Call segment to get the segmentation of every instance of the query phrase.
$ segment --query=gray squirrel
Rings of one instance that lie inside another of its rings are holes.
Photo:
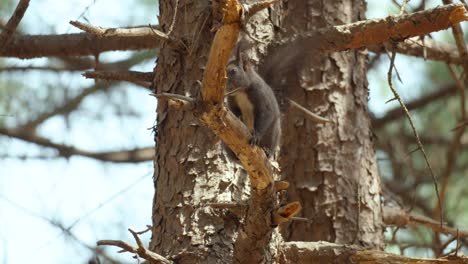
[[[242,49],[246,47],[244,42],[240,41],[235,49],[235,57],[229,62],[226,70],[227,74],[227,106],[246,126],[250,131],[252,135],[251,144],[263,148],[269,158],[274,153],[280,142],[281,134],[281,115],[279,105],[273,90],[255,70],[252,65],[245,65],[242,58]],[[238,163],[238,159],[228,147],[224,145],[228,158],[232,161]]]
[[[314,51],[319,51],[321,36],[310,37],[299,35],[275,46],[271,46],[269,54],[265,59],[263,65],[262,77],[255,70],[252,65],[245,64],[241,53],[250,47],[244,38],[239,41],[234,51],[234,55],[226,67],[227,75],[227,106],[246,126],[252,134],[251,144],[256,145],[264,149],[269,158],[280,144],[281,134],[281,114],[279,104],[274,92],[269,84],[281,89],[282,105],[290,105],[297,110],[303,113],[305,117],[316,123],[323,123],[331,121],[310,111],[290,98],[285,93],[288,84],[282,79],[288,74],[296,71],[309,60]],[[239,163],[237,157],[227,146],[223,144],[229,159],[234,162]]]

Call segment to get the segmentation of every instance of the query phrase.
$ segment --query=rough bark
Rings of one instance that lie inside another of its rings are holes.
[[[331,120],[331,123],[315,124],[291,111],[286,111],[283,124],[284,133],[280,162],[283,177],[291,183],[289,190],[290,200],[299,200],[303,206],[302,216],[310,220],[306,222],[295,222],[282,228],[286,240],[315,241],[330,241],[335,243],[364,245],[373,248],[383,248],[383,235],[380,199],[380,185],[370,127],[370,120],[367,110],[367,99],[368,95],[365,64],[367,55],[364,51],[354,50],[345,52],[327,54],[317,53],[309,58],[310,64],[288,76],[290,86],[281,88],[281,98],[287,96],[305,106],[314,112]],[[284,19],[283,28],[290,29],[294,27],[308,30],[332,25],[348,23],[364,19],[364,1],[342,0],[340,1],[297,1],[289,2],[286,10],[290,15]]]
[[[234,238],[239,222],[238,218],[230,210],[214,209],[207,204],[211,203],[230,202],[234,199],[238,201],[246,198],[243,186],[246,186],[247,175],[238,173],[232,174],[232,167],[221,155],[221,148],[212,132],[206,128],[188,111],[182,111],[170,108],[166,102],[159,100],[157,112],[156,149],[154,181],[155,180],[155,194],[153,208],[153,237],[150,245],[150,249],[164,256],[173,257],[178,263],[226,263],[231,262]],[[200,85],[196,82],[201,80],[213,36],[210,30],[212,26],[211,9],[207,0],[189,0],[179,2],[179,10],[172,36],[177,39],[183,39],[186,49],[180,50],[163,44],[160,51],[154,79],[156,93],[170,92],[195,97],[199,97]],[[172,21],[175,0],[160,1],[160,20],[161,30],[167,30]]]
[[[301,72],[302,87],[297,79],[292,87],[279,96],[287,95],[331,119],[335,123],[317,126],[306,121],[295,113],[285,113],[286,133],[284,140],[281,163],[287,179],[293,183],[291,200],[299,199],[306,208],[305,216],[318,221],[309,226],[295,226],[287,232],[294,239],[323,240],[352,244],[363,244],[376,248],[382,247],[382,237],[379,187],[367,111],[367,92],[365,80],[365,54],[357,52],[338,53],[320,58],[312,74],[308,76]],[[155,172],[154,177],[156,191],[153,209],[153,235],[150,245],[150,249],[179,263],[231,263],[233,259],[232,251],[245,214],[245,202],[250,196],[249,182],[246,174],[227,162],[215,137],[190,112],[170,108],[166,102],[159,100],[157,112]],[[155,93],[174,93],[194,97],[200,97],[199,86],[213,35],[210,31],[211,25],[211,10],[208,6],[209,1],[188,0],[179,2],[179,10],[172,38],[183,39],[186,49],[181,50],[162,43],[154,78]],[[362,12],[361,2],[343,1],[339,4],[311,3],[304,1],[292,1],[287,5],[279,4],[273,9],[259,13],[247,25],[246,30],[259,39],[271,40],[274,27],[313,29],[311,23],[320,22],[317,26],[331,25],[355,21]],[[160,1],[160,21],[162,32],[171,24],[175,2],[171,0]],[[258,45],[256,54],[251,54],[252,61],[260,61],[266,52],[265,45]],[[279,240],[273,235],[271,244],[274,249]],[[223,209],[214,205],[227,204]],[[347,10],[336,15],[335,10]],[[274,262],[272,258],[267,259],[267,263]],[[304,237],[299,236],[300,231],[305,233]],[[324,83],[316,88],[311,86]],[[320,179],[321,185],[315,185]],[[289,76],[293,79],[299,76]]]

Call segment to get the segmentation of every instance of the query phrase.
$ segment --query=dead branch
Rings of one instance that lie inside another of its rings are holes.
[[[293,100],[292,99],[288,99],[289,102],[292,107],[298,110],[304,114],[307,118],[316,123],[322,123],[331,122],[329,119],[322,117],[312,112],[299,104]]]
[[[415,110],[424,107],[437,100],[445,99],[446,97],[454,95],[457,93],[457,88],[455,84],[451,84],[444,87],[432,93],[423,96],[410,102],[406,103],[408,110]],[[372,119],[372,126],[377,129],[381,128],[385,125],[392,121],[396,120],[404,116],[404,112],[399,106],[393,109],[388,111],[384,116],[380,118],[376,118]]]
[[[468,257],[462,257],[452,256],[445,258],[434,259],[418,258],[413,258],[375,250],[364,250],[355,246],[341,245],[322,241],[320,242],[288,242],[283,244],[280,249],[279,263],[283,264],[296,263],[294,264],[323,263],[349,263],[366,264],[370,263],[377,264],[386,264],[390,263],[395,264],[408,264],[412,263],[425,264],[436,264],[440,263],[449,264],[468,264]]]
[[[129,231],[133,236],[137,244],[137,248],[123,241],[119,240],[101,240],[97,242],[97,246],[109,245],[118,247],[122,249],[120,253],[124,252],[128,252],[133,253],[142,258],[152,263],[173,264],[173,262],[160,255],[153,252],[145,248],[141,240],[138,235],[138,233],[129,228]]]
[[[442,173],[441,180],[442,180],[441,187],[441,196],[442,202],[445,201],[445,198],[450,178],[456,166],[458,156],[461,149],[462,143],[462,138],[465,132],[465,125],[455,130],[453,134],[452,139],[450,143],[447,147],[446,154],[446,162],[445,167]],[[465,91],[465,86],[462,82],[457,76],[454,70],[451,65],[447,65],[454,79],[460,96],[461,121],[466,119]],[[468,59],[467,55],[467,51],[462,49],[461,47],[460,52],[461,57],[466,61]],[[454,34],[456,39],[458,34],[461,34],[461,27],[453,27]],[[464,63],[463,66],[465,73],[468,71],[468,64]],[[463,37],[462,39],[457,41],[457,43],[460,42],[464,45]],[[434,212],[437,212],[438,208],[434,208]],[[458,45],[459,47],[462,45]]]
[[[145,83],[152,83],[154,73],[152,72],[125,71],[88,71],[82,74],[86,78],[96,79],[109,80],[113,80],[126,81],[140,84]]]
[[[97,66],[94,58],[78,57],[61,57],[56,59],[63,64],[65,64],[64,67],[69,68],[76,70],[87,70],[91,69],[98,70],[127,70],[132,67],[146,60],[150,59],[154,59],[155,55],[155,51],[145,51],[141,52],[137,52],[130,57],[130,58],[114,62],[102,62],[101,60]]]
[[[14,12],[9,20],[4,27],[2,32],[0,35],[0,53],[9,43],[11,38],[17,27],[24,15],[29,5],[30,0],[20,0]]]
[[[400,41],[409,38],[427,34],[449,28],[453,25],[468,20],[463,4],[450,4],[406,15],[396,16],[390,16],[380,19],[367,20],[339,26],[324,28],[317,31],[301,33],[292,38],[281,41],[280,45],[288,44],[296,41],[300,47],[312,47],[313,52],[319,51],[330,52],[341,51],[351,49],[357,49],[383,43],[390,41]]]
[[[61,72],[68,71],[77,71],[74,69],[62,67],[48,66],[35,66],[31,65],[29,66],[14,66],[0,67],[0,72],[4,72],[23,71],[31,71],[35,70],[42,71]]]
[[[88,245],[88,244],[78,238],[72,231],[73,225],[68,226],[63,223],[53,219],[49,218],[38,213],[20,204],[19,204],[12,200],[0,194],[0,199],[6,202],[10,205],[28,215],[34,218],[40,219],[40,220],[61,231],[62,234],[68,238],[71,238],[75,242],[88,249],[92,252],[106,259],[110,263],[115,264],[120,263],[109,256],[104,252],[96,247]]]
[[[130,58],[114,62],[101,62],[101,60],[97,66],[94,59],[82,58],[74,57],[52,58],[50,60],[51,62],[49,66],[37,66],[33,65],[23,66],[10,66],[0,67],[0,72],[11,71],[27,71],[31,70],[48,71],[56,72],[71,71],[80,71],[92,69],[98,69],[102,71],[107,70],[107,71],[118,70],[127,70],[131,67],[151,58],[151,57],[155,55],[150,52],[141,52],[133,54]]]
[[[452,142],[447,151],[447,160],[445,168],[442,176],[442,180],[441,197],[442,203],[444,202],[449,180],[456,162],[456,158],[460,149],[462,137],[465,131],[465,125],[456,130],[453,136]],[[465,74],[468,73],[468,50],[465,43],[464,38],[463,30],[459,24],[452,25],[452,32],[461,58],[463,62],[462,64]],[[465,87],[458,78],[453,70],[449,64],[449,68],[454,78],[460,93],[461,105],[461,115],[462,121],[467,119],[466,118],[465,93],[464,92]],[[443,4],[449,4],[453,2],[450,0],[443,0]],[[434,210],[434,213],[441,209],[436,207]],[[463,84],[467,84],[466,80]]]
[[[264,9],[269,7],[275,3],[280,1],[278,0],[263,0],[265,1],[260,1],[255,3],[247,4],[244,5],[244,14],[246,18],[248,18],[252,16],[258,12]]]
[[[423,145],[420,138],[408,109],[398,93],[395,89],[392,83],[392,71],[394,67],[394,63],[396,55],[396,52],[392,52],[389,69],[387,77],[388,85],[394,96],[398,101],[407,118],[414,135],[416,139],[416,142],[418,146],[418,150],[420,150],[422,154],[428,169],[433,180],[434,189],[436,194],[438,205],[439,211],[438,209],[441,227],[443,223],[443,208],[439,190],[438,186],[438,182],[431,165]]]
[[[77,21],[70,21],[69,23],[74,26],[88,33],[96,35],[96,36],[105,37],[117,36],[122,37],[144,37],[153,38],[161,40],[169,40],[169,36],[162,32],[157,29],[153,29],[152,27],[141,27],[119,28],[105,28],[84,23]]]
[[[376,53],[385,53],[393,51],[402,54],[417,57],[454,64],[462,64],[463,62],[462,58],[458,54],[456,46],[452,44],[446,43],[436,42],[427,38],[423,41],[415,39],[408,39],[395,45],[374,45],[368,46],[369,50]]]
[[[439,222],[428,217],[427,217],[413,213],[407,212],[399,208],[383,206],[383,211],[384,223],[387,225],[393,225],[401,227],[412,225],[423,225],[437,232],[462,238],[463,237],[468,237],[468,230],[462,230],[457,228],[449,227],[445,225],[441,226]]]
[[[397,17],[393,16],[381,19],[369,20],[322,29],[316,32],[310,32],[296,38],[314,39],[313,47],[332,52],[381,44],[389,40],[400,40],[429,33],[447,28],[454,24],[465,20],[464,14],[465,10],[462,4],[452,4]],[[97,35],[88,33],[56,35],[35,35],[13,36],[11,42],[0,52],[0,56],[27,58],[50,56],[84,56],[112,50],[136,50],[158,48],[161,41],[151,31],[151,35],[125,37],[117,36],[98,37]],[[452,53],[444,54],[444,49],[439,53],[434,53],[433,59],[447,61],[447,58],[453,59]],[[418,57],[423,53],[418,51]],[[427,57],[431,58],[431,51]],[[291,38],[285,42],[291,42]],[[413,50],[411,53],[417,54]]]
[[[41,124],[52,117],[60,115],[65,115],[70,113],[79,107],[79,106],[84,99],[93,94],[100,91],[106,91],[112,87],[112,83],[103,83],[105,84],[94,85],[88,88],[82,90],[79,94],[63,103],[62,105],[58,106],[51,110],[46,112],[41,113],[34,119],[29,121],[21,126],[21,127],[25,129],[34,130]]]
[[[55,143],[26,129],[11,129],[0,127],[0,134],[2,135],[19,139],[42,146],[52,148],[58,151],[58,153],[61,157],[68,158],[75,155],[82,156],[99,160],[118,163],[130,163],[143,162],[153,160],[155,151],[154,147],[138,148],[131,150],[114,151],[104,152],[93,152],[84,150],[63,144]]]
[[[154,37],[143,36],[129,37],[115,36],[101,37],[88,33],[78,33],[78,34],[48,35],[13,35],[8,45],[1,51],[0,49],[0,56],[5,57],[13,57],[25,59],[30,58],[58,56],[56,57],[75,56],[83,56],[92,55],[107,51],[122,50],[138,50],[158,48],[161,42],[160,40]]]
[[[163,98],[164,99],[172,99],[184,101],[192,103],[195,103],[195,99],[194,99],[190,97],[185,96],[177,94],[169,93],[162,93],[158,94],[151,94],[154,96],[159,99]]]

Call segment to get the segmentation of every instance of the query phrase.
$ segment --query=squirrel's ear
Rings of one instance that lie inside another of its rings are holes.
[[[244,67],[244,62],[242,56],[242,46],[240,42],[236,45],[236,47],[235,54],[239,69],[245,70]]]

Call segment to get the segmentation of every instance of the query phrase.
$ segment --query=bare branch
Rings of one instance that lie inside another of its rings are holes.
[[[438,232],[456,237],[468,237],[468,230],[463,230],[456,228],[445,226],[441,226],[439,222],[428,217],[427,217],[413,213],[410,213],[398,208],[392,207],[388,207],[384,206],[383,211],[384,223],[387,225],[394,225],[400,227],[402,227],[410,225],[421,224],[437,232]]]
[[[403,40],[408,38],[418,36],[445,29],[455,24],[468,20],[465,15],[466,11],[463,4],[451,4],[406,15],[398,16],[389,16],[385,18],[361,21],[350,24],[326,28],[316,31],[299,34],[293,38],[281,41],[281,44],[287,44],[296,40],[301,47],[307,47],[314,52],[317,50],[326,51],[341,51],[349,49],[357,49],[387,42]]]
[[[24,15],[29,5],[30,0],[20,0],[13,14],[3,29],[2,33],[0,35],[0,52],[8,45],[17,27]]]
[[[108,37],[101,37],[88,33],[79,33],[77,34],[49,35],[14,35],[8,45],[0,52],[0,56],[7,57],[15,57],[24,59],[29,58],[57,56],[55,57],[78,56],[83,56],[92,55],[107,51],[122,50],[138,50],[158,48],[161,42],[158,38],[145,36],[131,37],[112,36]]]
[[[94,59],[82,58],[71,57],[55,58],[50,58],[50,66],[36,66],[32,65],[26,66],[10,66],[0,67],[0,72],[4,71],[27,71],[31,70],[48,71],[56,72],[71,71],[81,71],[90,69],[109,70],[127,70],[131,67],[140,63],[154,56],[154,52],[140,52],[133,54],[130,58],[114,62],[103,62],[101,61],[97,66]]]
[[[434,189],[436,194],[437,199],[439,208],[440,225],[442,226],[443,222],[443,212],[442,201],[440,197],[440,193],[439,191],[437,179],[430,163],[423,145],[421,142],[420,138],[410,114],[408,109],[398,93],[393,86],[392,81],[392,71],[394,67],[394,63],[396,55],[396,52],[392,52],[392,56],[391,56],[389,69],[387,77],[387,82],[388,80],[389,87],[392,92],[394,96],[398,101],[407,118],[417,142],[418,147],[422,154],[431,176],[433,180]]]
[[[386,264],[390,263],[395,264],[406,264],[410,263],[427,264],[436,264],[440,263],[447,264],[464,264],[468,263],[468,257],[462,257],[452,256],[449,258],[431,259],[419,258],[413,258],[375,250],[362,250],[355,246],[343,245],[320,241],[322,242],[288,242],[283,244],[280,249],[279,264],[286,264],[293,263],[297,264],[320,263],[348,263],[365,264],[369,263],[380,264]]]
[[[112,80],[126,81],[135,83],[140,84],[145,84],[146,82],[146,86],[152,82],[154,73],[152,72],[125,71],[88,71],[82,74],[84,77],[93,79]]]
[[[162,256],[151,251],[145,248],[141,240],[138,236],[138,233],[132,230],[133,229],[128,229],[131,234],[132,234],[134,238],[137,243],[138,247],[135,247],[123,241],[117,240],[101,240],[97,242],[98,246],[108,245],[117,246],[123,250],[119,252],[127,252],[134,253],[138,256],[152,263],[173,264],[173,262],[167,259]]]
[[[450,177],[452,174],[457,162],[458,155],[461,149],[462,143],[462,138],[465,132],[465,125],[456,129],[449,146],[447,146],[446,155],[446,163],[441,178],[442,182],[441,189],[441,197],[443,203],[446,195]],[[462,82],[457,76],[454,70],[451,65],[447,65],[454,79],[460,95],[461,121],[466,120],[465,90],[465,87]],[[466,51],[459,50],[465,61],[468,59]],[[454,35],[460,34],[461,28],[457,27],[454,27]],[[463,65],[465,73],[468,72],[468,64],[464,63]],[[435,208],[434,212],[437,212],[438,208]],[[462,38],[461,42],[464,43]]]
[[[171,23],[169,27],[169,29],[165,35],[169,37],[172,32],[176,21],[177,16],[177,12],[179,3],[179,0],[175,0],[175,3],[173,15]]]
[[[153,160],[155,151],[154,147],[138,148],[131,150],[100,152],[92,152],[76,148],[68,145],[55,143],[48,139],[30,132],[28,130],[1,128],[0,126],[0,134],[40,145],[46,147],[52,148],[58,151],[61,157],[68,158],[74,155],[82,156],[99,160],[104,161],[120,163],[130,163],[143,162]]]
[[[247,4],[244,5],[244,10],[246,18],[248,18],[252,16],[258,12],[264,9],[269,7],[275,3],[280,1],[278,0],[263,0],[265,1],[260,1],[255,3]]]
[[[103,62],[101,61],[97,66],[94,58],[90,58],[68,57],[62,57],[56,58],[64,63],[66,68],[71,68],[77,70],[86,70],[90,69],[99,70],[127,70],[132,67],[146,60],[155,58],[156,52],[152,51],[143,51],[141,52],[137,52],[130,57],[130,58],[114,62]]]
[[[30,65],[32,66],[14,66],[0,67],[0,72],[4,72],[21,71],[29,71],[33,70],[46,71],[58,72],[71,71],[76,71],[76,69],[68,68],[64,67],[46,66],[34,66]]]
[[[389,51],[395,51],[401,54],[423,58],[437,61],[441,61],[454,64],[462,64],[463,62],[462,58],[458,54],[456,46],[452,44],[436,42],[430,39],[426,38],[424,41],[412,39],[408,39],[403,42],[399,43],[395,45],[374,45],[368,46],[369,50],[376,53],[386,53]]]
[[[169,93],[162,93],[158,94],[152,94],[150,95],[155,96],[158,100],[169,100],[170,105],[175,107],[180,108],[192,109],[195,105],[196,104],[196,100],[190,97],[185,96],[177,94]]]
[[[105,91],[112,87],[112,83],[101,83],[98,85],[97,83],[89,88],[83,89],[79,94],[63,103],[62,105],[58,106],[51,110],[46,112],[40,113],[35,119],[28,122],[21,127],[26,128],[33,130],[38,126],[50,118],[58,115],[62,115],[67,114],[78,108],[82,101],[90,95],[100,91]]]
[[[401,16],[393,16],[381,19],[362,21],[350,24],[326,28],[315,32],[309,32],[283,42],[286,44],[297,39],[311,42],[312,51],[320,50],[332,52],[365,47],[384,43],[389,40],[400,40],[429,33],[447,28],[466,19],[464,15],[465,10],[462,4],[452,4]],[[115,50],[136,50],[156,48],[160,46],[161,40],[154,33],[150,35],[125,37],[119,36],[112,36],[100,37],[94,34],[84,33],[80,34],[13,36],[11,42],[0,52],[0,56],[27,58],[50,56],[76,56],[93,55],[101,52]]]
[[[457,88],[455,84],[451,84],[444,87],[432,93],[425,95],[406,104],[408,110],[413,110],[418,109],[424,107],[437,100],[443,99],[449,96],[455,95],[457,92]],[[382,127],[388,123],[404,116],[404,112],[401,107],[397,107],[393,109],[388,111],[383,117],[379,118],[374,118],[372,121],[372,126],[377,129]]]
[[[326,118],[320,116],[312,112],[299,104],[293,100],[292,99],[288,99],[289,102],[293,108],[297,109],[303,113],[304,113],[306,117],[316,123],[323,123],[330,122],[330,120]]]
[[[442,184],[441,197],[442,203],[444,202],[449,180],[456,163],[456,158],[460,149],[461,143],[461,139],[465,131],[465,125],[456,130],[453,136],[452,142],[447,151],[447,159],[446,166],[444,170],[444,174],[442,176]],[[468,50],[465,43],[464,38],[463,30],[459,24],[452,25],[452,30],[457,47],[461,58],[463,62],[462,65],[466,75],[468,72]],[[460,93],[461,104],[460,106],[462,114],[462,121],[466,120],[465,94],[464,92],[465,86],[468,82],[465,81],[463,85],[456,75],[456,74],[449,64],[449,69],[452,74],[454,78]],[[449,4],[453,2],[450,0],[443,0],[443,4]],[[440,208],[435,208],[434,213],[442,209]]]
[[[96,35],[96,36],[105,37],[117,36],[122,37],[143,37],[154,38],[162,40],[169,40],[169,37],[164,33],[156,29],[149,27],[140,27],[118,28],[105,28],[84,23],[77,21],[70,21],[70,24],[88,33]]]

